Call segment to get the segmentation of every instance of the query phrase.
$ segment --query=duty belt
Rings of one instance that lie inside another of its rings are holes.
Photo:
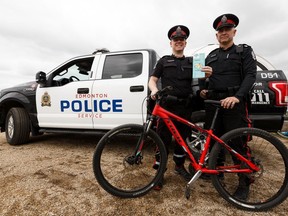
[[[217,100],[223,99],[227,97],[234,96],[237,91],[239,90],[239,86],[234,86],[236,87],[230,87],[223,89],[225,88],[221,89],[212,89],[208,90],[207,94],[207,98],[210,99],[219,99]]]
[[[171,104],[180,105],[188,105],[190,101],[190,98],[188,97],[184,98],[180,98],[176,96],[168,95],[165,98],[166,105],[167,104],[173,105]]]

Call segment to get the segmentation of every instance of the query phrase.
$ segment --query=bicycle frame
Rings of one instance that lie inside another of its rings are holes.
[[[147,127],[148,131],[151,125],[151,124],[155,117],[159,117],[163,120],[170,131],[175,140],[186,152],[188,154],[191,161],[191,164],[196,171],[201,171],[201,173],[214,174],[218,174],[223,172],[240,173],[251,173],[254,171],[259,171],[260,168],[233,149],[227,144],[217,136],[213,134],[213,127],[208,130],[202,128],[168,111],[160,106],[159,102],[157,102],[152,112],[152,116],[148,121]],[[236,165],[227,167],[221,166],[214,170],[203,167],[205,163],[205,159],[208,153],[211,143],[211,139],[212,139],[219,143],[231,153],[238,159],[246,163],[252,169],[246,168],[240,168],[240,165]],[[192,129],[194,129],[206,135],[206,141],[198,163],[195,159],[190,149],[180,134],[172,120],[175,120],[190,127]],[[219,111],[216,111],[216,116]]]

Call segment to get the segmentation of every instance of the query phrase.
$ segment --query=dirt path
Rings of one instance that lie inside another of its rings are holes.
[[[175,175],[172,170],[167,169],[166,176],[166,184],[161,192],[153,191],[149,192],[146,196],[135,199],[122,199],[109,195],[99,186],[94,177],[92,170],[92,157],[94,149],[100,137],[98,136],[85,135],[50,134],[38,137],[34,137],[28,145],[12,146],[7,143],[5,138],[4,133],[0,133],[0,192],[1,196],[0,201],[0,215],[5,216],[26,215],[24,216],[41,215],[49,216],[58,215],[77,215],[81,216],[86,215],[202,215],[275,215],[286,215],[288,210],[288,202],[287,200],[272,211],[265,213],[251,213],[242,211],[233,207],[221,198],[217,193],[210,182],[199,179],[196,186],[193,190],[190,200],[187,200],[184,195],[185,183],[180,177]],[[288,139],[286,143],[288,146]]]

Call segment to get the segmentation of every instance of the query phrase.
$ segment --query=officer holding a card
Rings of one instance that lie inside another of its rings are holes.
[[[168,96],[161,105],[170,111],[188,120],[191,116],[192,111],[190,97],[192,94],[192,58],[184,57],[184,50],[187,44],[186,40],[189,36],[189,30],[186,26],[178,25],[171,28],[168,32],[168,36],[172,50],[172,55],[167,55],[161,58],[157,63],[153,73],[149,80],[149,88],[151,91],[151,98],[155,100],[155,95],[158,90],[157,84],[161,77],[161,82],[162,88],[169,86],[173,86],[173,90],[169,92]],[[187,171],[184,166],[186,154],[181,146],[175,145],[173,157],[175,164],[175,172],[185,178],[188,182],[192,176]],[[172,140],[171,134],[164,122],[160,120],[157,126],[157,132],[160,136],[166,146],[170,144]],[[184,138],[190,134],[190,129],[186,126],[177,122],[174,122],[179,130],[179,131]],[[161,190],[163,183],[163,178],[155,188],[157,190]],[[157,152],[156,155],[156,160],[154,166],[156,170],[159,165],[157,159]]]
[[[216,37],[220,46],[209,54],[206,58],[206,66],[202,68],[202,71],[210,75],[207,87],[200,92],[200,96],[205,99],[209,99],[220,100],[222,108],[219,112],[215,127],[215,132],[219,137],[230,130],[241,127],[246,127],[250,126],[250,120],[248,119],[247,106],[247,96],[256,79],[256,57],[251,47],[245,44],[235,45],[233,40],[236,33],[236,28],[239,23],[238,17],[233,14],[223,14],[214,20],[213,27],[216,31]],[[235,192],[235,194],[239,199],[246,200],[249,192],[249,179],[247,176],[239,175],[239,186]],[[205,127],[209,129],[215,112],[215,107],[211,105],[207,105],[205,109],[206,111],[206,118]],[[249,149],[244,141],[239,139],[238,148],[236,150],[243,154],[248,154]]]

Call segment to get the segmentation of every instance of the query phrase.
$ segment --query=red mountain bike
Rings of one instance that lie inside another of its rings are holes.
[[[175,115],[161,107],[161,100],[170,88],[165,88],[157,93],[157,97],[156,104],[150,117],[144,125],[128,124],[117,127],[111,130],[102,137],[96,147],[93,158],[93,170],[98,183],[108,192],[113,195],[125,198],[130,198],[142,196],[149,192],[158,182],[165,172],[167,164],[167,152],[164,144],[156,132],[152,129],[154,121],[158,118],[162,118],[171,132],[177,143],[183,147],[187,154],[190,160],[192,169],[195,173],[187,185],[185,194],[187,199],[190,197],[191,186],[203,173],[210,174],[212,183],[222,197],[230,203],[241,209],[252,211],[262,211],[274,207],[284,201],[288,195],[288,180],[287,175],[288,155],[288,151],[286,147],[281,141],[271,134],[265,131],[254,128],[241,128],[230,131],[219,138],[213,134],[213,128],[219,109],[221,109],[220,102],[208,100],[205,102],[213,104],[217,107],[213,121],[210,129],[206,130],[199,126]],[[251,180],[249,195],[247,200],[241,200],[233,195],[239,183],[239,175],[245,175]],[[177,121],[183,123],[191,128],[193,140],[190,142],[185,141],[181,136],[172,121]],[[239,139],[245,141],[250,150],[249,156],[240,154],[233,149],[233,143]],[[155,150],[159,149],[160,159],[160,167],[156,170],[152,168],[155,158]],[[223,158],[220,166],[219,164],[219,158]],[[212,140],[215,143],[211,149]]]

